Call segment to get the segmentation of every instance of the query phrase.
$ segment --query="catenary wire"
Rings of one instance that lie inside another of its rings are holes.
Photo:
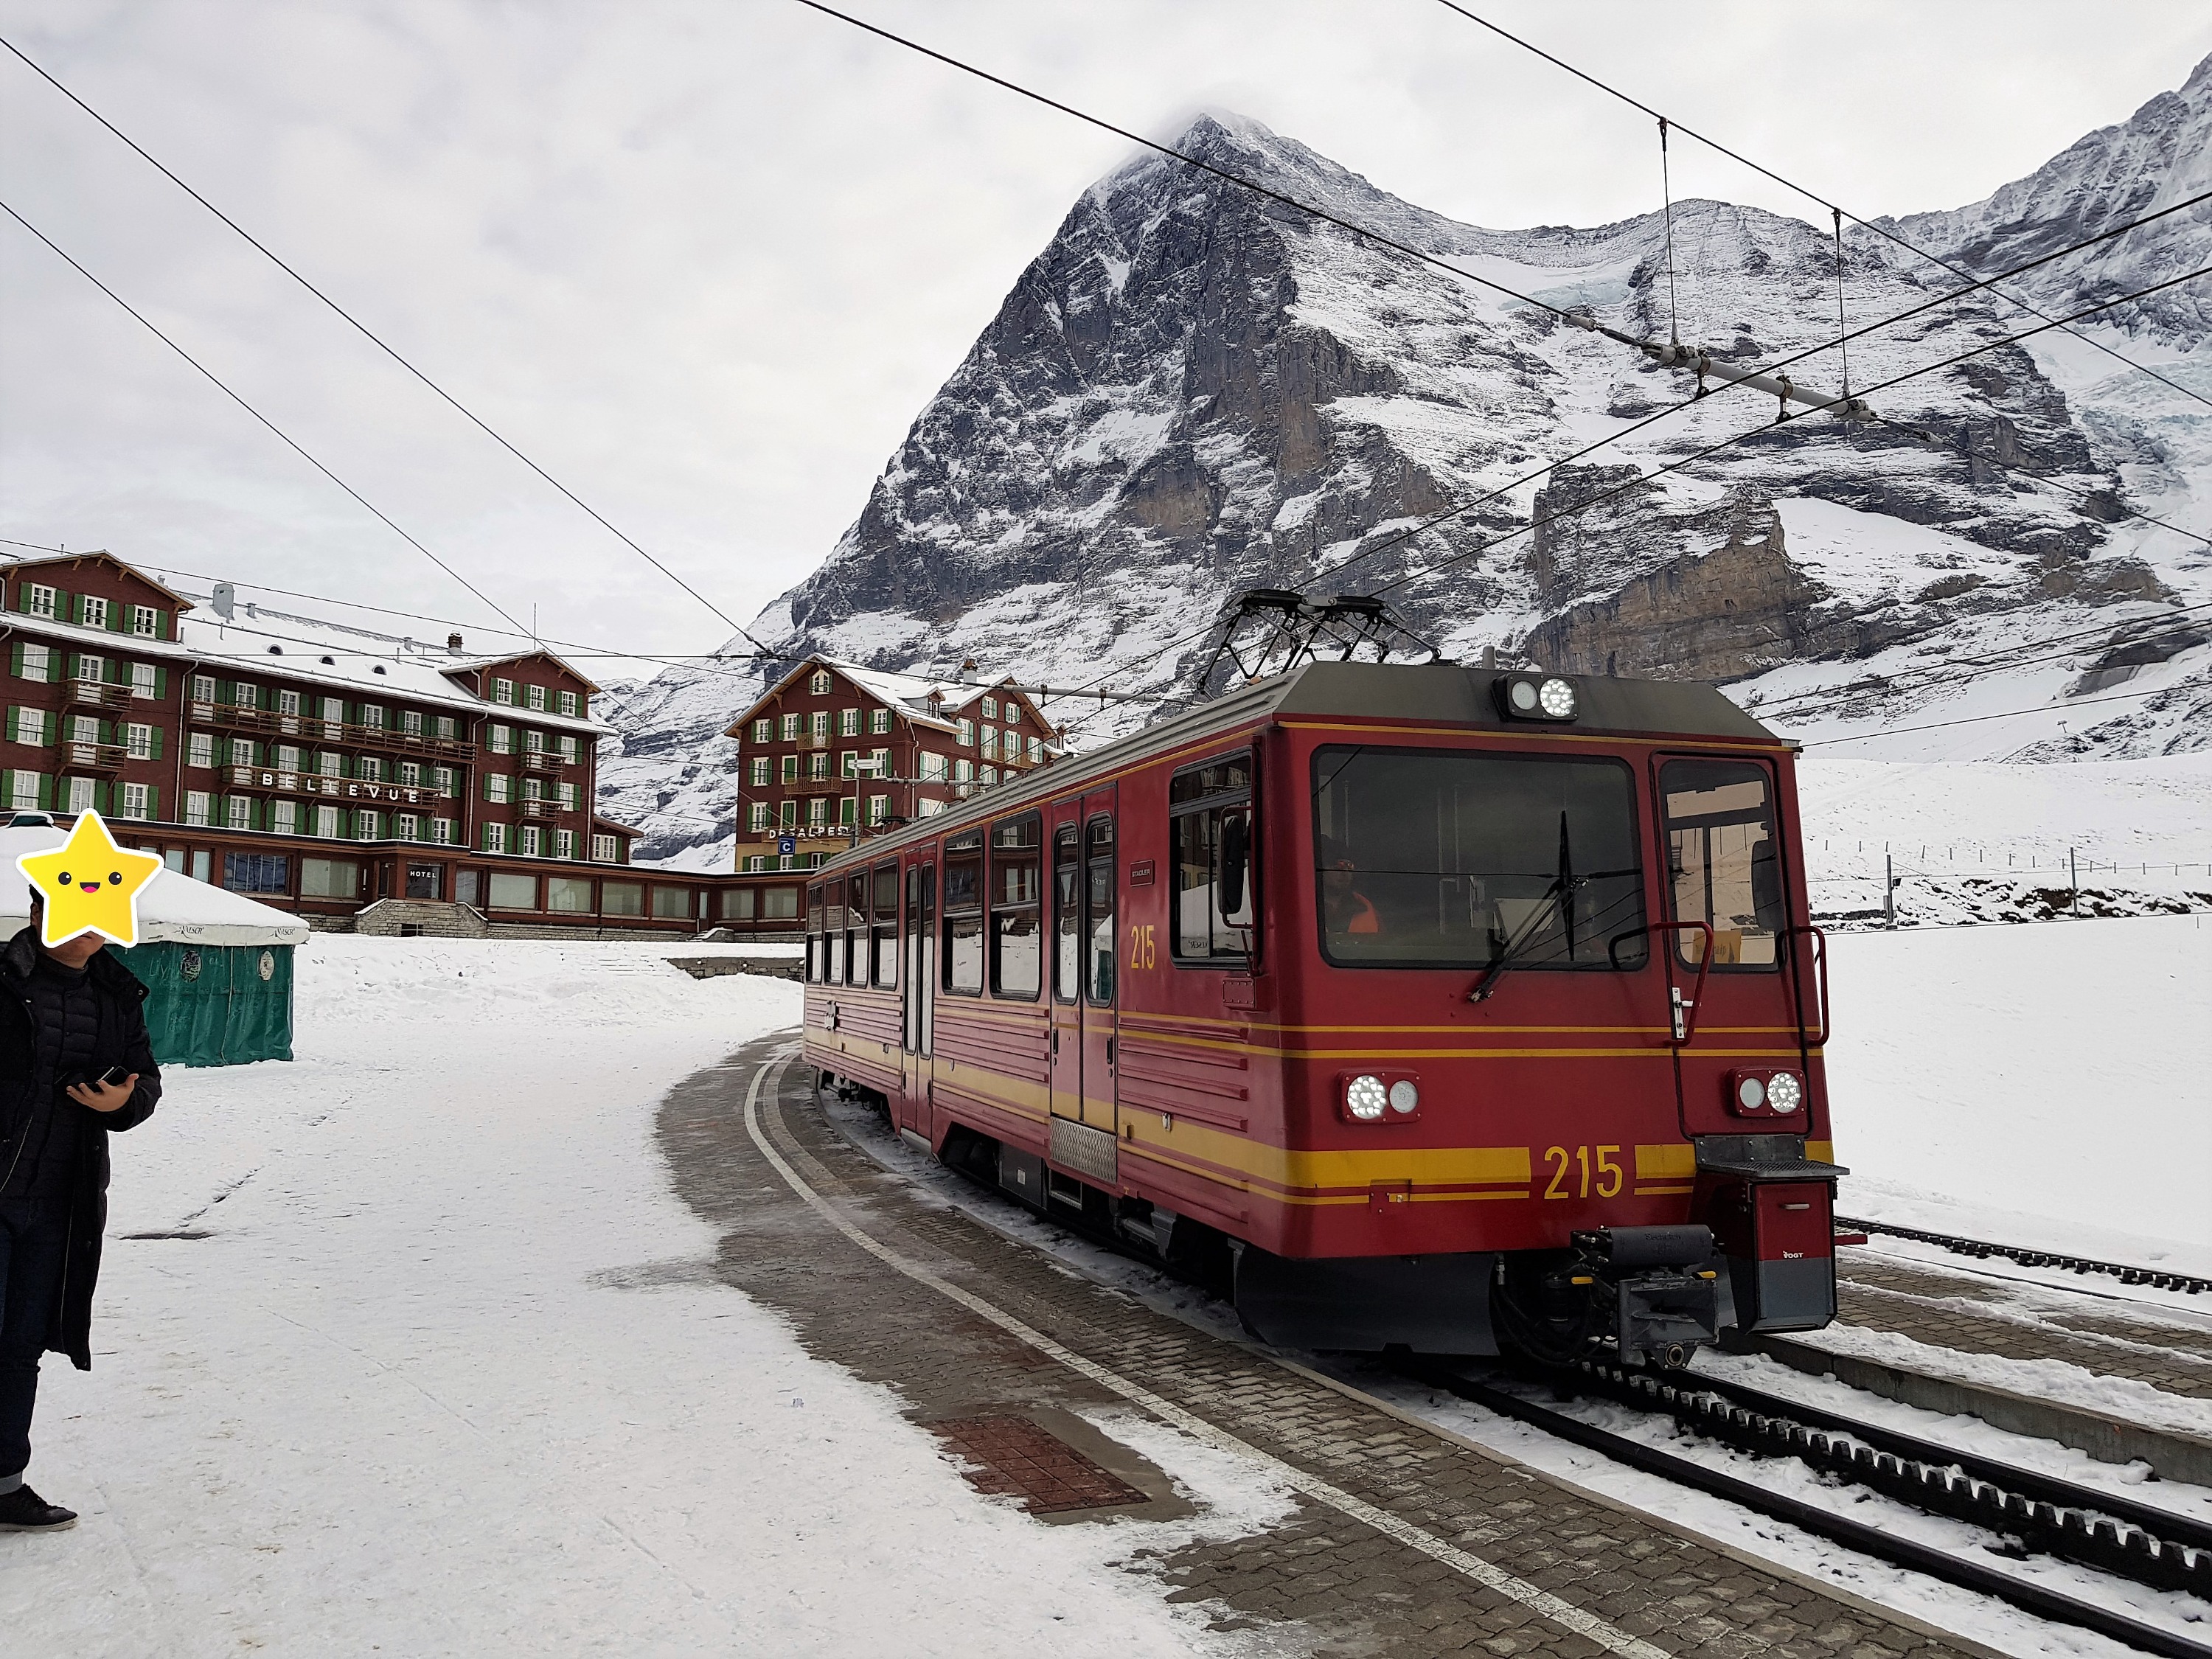
[[[196,359],[184,348],[5,202],[0,200],[0,209],[194,368],[203,377],[386,526],[526,637],[527,632],[516,618],[398,524]]]
[[[680,575],[591,506],[321,289],[240,225],[11,42],[0,36],[1,46],[251,246],[507,453],[756,647],[765,653],[769,648]]]
[[[1891,727],[1859,734],[1812,741],[1800,745],[1807,749],[1838,744],[1862,741],[2043,713],[2057,713],[2074,708],[2169,695],[2188,690],[2186,686],[2175,686],[2081,700],[2063,704],[2045,704],[2036,707],[1960,718],[1911,726]]]
[[[1880,237],[1957,277],[1971,274],[1911,242],[1887,228],[1850,212],[1815,191],[1797,184],[1692,128],[1665,117],[1637,99],[1480,15],[1453,0],[1437,0],[1446,9],[1645,114],[1668,123],[1672,127],[1777,184],[1848,219],[1856,226]],[[2200,403],[2212,406],[2212,399],[2100,342],[2079,334],[2075,337],[2130,368]],[[2046,313],[2014,295],[2002,295],[2028,313],[2050,320]]]

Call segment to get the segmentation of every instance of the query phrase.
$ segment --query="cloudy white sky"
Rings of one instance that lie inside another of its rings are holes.
[[[1124,143],[783,0],[604,4],[238,0],[0,3],[0,30],[741,621],[815,565],[855,514],[884,459],[1086,183],[1124,158]],[[586,665],[611,675],[625,653],[701,652],[727,636],[724,624],[491,445],[14,59],[0,57],[0,195],[428,545],[544,635],[617,653]],[[1209,106],[1253,115],[1423,205],[1483,226],[1604,222],[1657,204],[1656,143],[1649,121],[1425,0],[848,0],[856,13],[1159,137]],[[2169,0],[1803,0],[1573,3],[1471,0],[1471,7],[1864,215],[1954,206],[1978,198],[2182,79],[2212,46],[2212,15]],[[299,460],[9,220],[0,222],[0,536],[484,623],[484,608]],[[1803,204],[1686,145],[1674,152],[1674,189],[1796,212]]]

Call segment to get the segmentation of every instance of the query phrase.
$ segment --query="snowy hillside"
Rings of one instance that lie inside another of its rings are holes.
[[[1535,307],[1164,158],[1140,156],[1087,190],[902,445],[824,566],[763,614],[756,635],[887,668],[949,670],[963,657],[1060,684],[1127,663],[1119,689],[1188,685],[1205,647],[1188,636],[1243,587],[1300,585],[1439,512],[1498,497],[1314,583],[1316,592],[1384,591],[1414,629],[1458,656],[1486,646],[1572,672],[1655,674],[1721,681],[1788,728],[1837,738],[1948,719],[1969,699],[1976,724],[1945,728],[1940,751],[1982,758],[2152,754],[2203,742],[2206,635],[2146,624],[2212,596],[2204,546],[2124,517],[2119,501],[2209,530],[2212,408],[2060,333],[1886,388],[1882,383],[2036,324],[2007,294],[1985,291],[1851,345],[1850,377],[1893,426],[1774,419],[1771,400],[1741,390],[1711,396],[1536,483],[1523,475],[1686,398],[1689,379]],[[1188,154],[1454,263],[1489,282],[1640,336],[1666,337],[1669,307],[1659,215],[1590,229],[1481,230],[1428,213],[1252,120],[1202,116],[1177,142]],[[2187,82],[1976,206],[1894,222],[1909,241],[1983,272],[2003,268],[2205,187],[2211,58]],[[1833,339],[1836,270],[1827,228],[1717,201],[1678,204],[1674,227],[1680,337],[1741,363],[1771,363]],[[645,855],[699,868],[728,858],[738,757],[719,732],[760,682],[731,664],[674,667],[608,702],[623,749],[604,769],[603,809],[647,829]],[[2212,218],[2203,206],[2037,272],[2020,295],[2055,315],[2181,272],[2201,258]],[[2096,337],[2212,395],[2203,283],[2100,317]],[[1889,241],[1863,233],[1845,245],[1845,308],[1856,325],[1919,307],[1956,281]],[[1739,434],[1746,441],[1553,526],[1538,520]],[[1836,386],[1841,371],[1832,349],[1792,368],[1801,383]],[[1980,720],[2058,697],[2084,701],[2078,713]],[[1966,654],[1993,659],[1964,685],[1928,672]],[[1079,744],[1143,717],[1127,709],[1079,726]]]

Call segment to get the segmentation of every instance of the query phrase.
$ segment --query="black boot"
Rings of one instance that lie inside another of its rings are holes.
[[[0,1532],[59,1530],[75,1526],[78,1516],[75,1512],[44,1501],[28,1486],[19,1486],[14,1491],[0,1495]]]

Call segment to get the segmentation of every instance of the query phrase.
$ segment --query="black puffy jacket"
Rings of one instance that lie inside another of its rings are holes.
[[[48,1334],[46,1347],[66,1354],[79,1370],[90,1370],[90,1316],[105,1227],[109,1177],[108,1135],[134,1127],[152,1114],[162,1091],[160,1072],[153,1055],[143,1012],[147,988],[105,948],[87,964],[98,1008],[98,1030],[88,1072],[94,1077],[117,1065],[140,1076],[130,1102],[114,1112],[99,1115],[82,1108],[76,1176],[70,1201],[69,1240],[55,1328]],[[24,1096],[32,1086],[38,1060],[27,983],[37,965],[39,947],[34,929],[26,927],[0,952],[0,1125],[24,1126],[32,1119]],[[0,1160],[13,1153],[11,1146],[0,1148]]]

